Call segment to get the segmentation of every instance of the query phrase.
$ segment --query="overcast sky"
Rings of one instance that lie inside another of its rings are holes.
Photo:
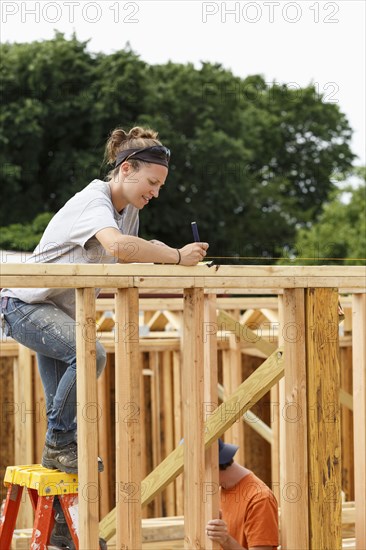
[[[347,116],[354,131],[352,150],[359,156],[355,164],[365,164],[365,48],[365,0],[339,0],[335,2],[306,0],[294,2],[283,0],[204,2],[196,0],[172,1],[139,0],[133,1],[102,0],[96,1],[82,0],[1,1],[1,41],[22,42],[52,38],[56,29],[65,33],[68,38],[74,30],[79,40],[90,39],[89,50],[109,53],[121,49],[129,42],[132,49],[151,65],[171,61],[183,63],[192,62],[199,68],[201,61],[218,62],[242,78],[252,74],[262,74],[267,82],[276,81],[289,84],[295,88],[314,82],[326,102],[336,102]]]

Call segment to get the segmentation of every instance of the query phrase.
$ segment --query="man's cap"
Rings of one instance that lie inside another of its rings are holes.
[[[229,463],[233,458],[237,451],[239,447],[235,445],[223,442],[222,439],[218,439],[219,453],[219,465],[221,465]]]
[[[228,464],[233,458],[237,451],[239,447],[235,445],[227,443],[224,443],[221,438],[218,439],[219,457],[219,465]],[[184,442],[184,438],[182,438],[179,443],[179,445],[183,444]]]

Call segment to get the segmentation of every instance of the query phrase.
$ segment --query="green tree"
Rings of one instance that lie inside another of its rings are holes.
[[[322,211],[316,223],[308,225],[309,227],[300,229],[297,235],[294,249],[289,252],[295,262],[298,255],[299,259],[296,263],[317,265],[322,264],[366,265],[366,171],[364,167],[355,170],[358,181],[358,186],[346,184],[335,190],[332,194],[330,200],[323,205]],[[308,261],[300,258],[315,258]],[[335,258],[327,261],[322,258]]]
[[[26,224],[22,223],[10,224],[9,226],[0,228],[0,249],[7,250],[17,250],[27,252],[33,251],[37,245],[46,227],[53,216],[53,213],[44,212],[44,213],[37,215],[31,223]]]
[[[93,99],[89,91],[93,68],[97,60],[86,51],[87,42],[80,42],[74,37],[68,41],[58,32],[53,40],[23,44],[5,44],[1,45],[0,87],[3,105],[0,121],[0,158],[3,184],[6,191],[6,200],[2,201],[0,212],[0,224],[30,220],[38,213],[44,210],[56,210],[74,192],[85,184],[87,168],[96,164],[91,139]]]
[[[173,151],[167,189],[163,191],[159,204],[152,204],[142,217],[142,228],[146,233],[159,236],[162,240],[190,238],[189,221],[196,219],[201,229],[201,238],[210,242],[210,255],[271,258],[280,255],[284,246],[293,242],[297,227],[316,217],[333,187],[332,174],[349,170],[354,157],[349,148],[351,130],[345,117],[336,104],[325,104],[312,85],[296,91],[275,83],[268,85],[261,76],[252,76],[242,80],[220,66],[204,63],[200,70],[188,65],[169,64],[150,67],[151,90],[146,99],[145,115],[139,119],[162,129],[162,136]]]
[[[8,198],[0,204],[0,225],[32,220],[40,211],[57,211],[71,195],[111,168],[101,166],[104,143],[110,131],[117,126],[148,125],[159,130],[161,139],[173,151],[167,184],[158,202],[154,201],[141,213],[141,234],[178,245],[191,239],[190,221],[197,220],[202,240],[210,241],[210,255],[244,257],[241,263],[249,263],[248,257],[260,257],[260,261],[280,255],[284,247],[293,245],[297,228],[306,226],[319,216],[334,187],[332,175],[349,171],[354,157],[349,147],[351,128],[337,104],[325,102],[312,84],[296,91],[278,83],[266,83],[262,76],[256,74],[241,80],[219,64],[202,63],[200,67],[171,63],[149,66],[128,47],[111,55],[93,54],[87,51],[87,43],[57,35],[53,40],[28,44],[2,45],[2,93],[5,100],[0,130],[2,172]]]
[[[103,146],[107,136],[116,126],[129,127],[134,125],[139,116],[143,111],[146,92],[147,66],[127,45],[125,49],[109,55],[99,55],[90,90],[94,102],[91,113],[93,120],[94,142]]]

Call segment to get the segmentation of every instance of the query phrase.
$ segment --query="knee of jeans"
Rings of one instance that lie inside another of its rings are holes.
[[[96,353],[96,359],[97,377],[99,377],[102,373],[106,365],[106,352],[103,346],[97,346]]]

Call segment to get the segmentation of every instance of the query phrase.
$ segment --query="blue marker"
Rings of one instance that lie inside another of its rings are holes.
[[[197,225],[197,224],[194,220],[191,224],[194,240],[196,242],[201,242],[199,236]]]

